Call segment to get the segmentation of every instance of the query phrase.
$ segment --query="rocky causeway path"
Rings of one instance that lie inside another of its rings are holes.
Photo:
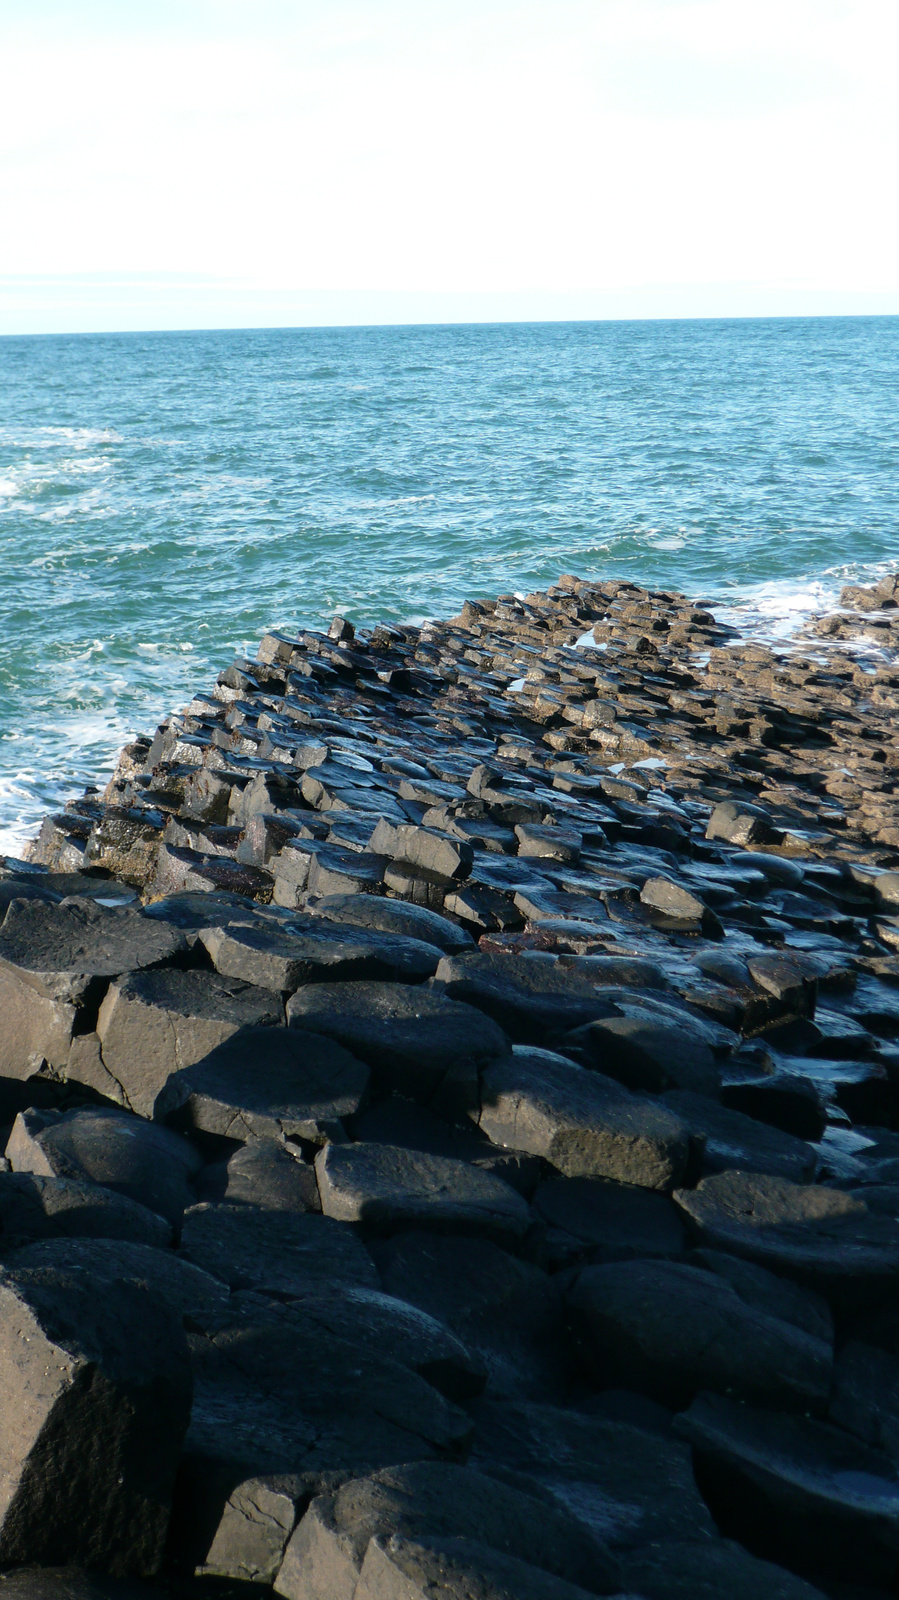
[[[777,651],[746,639],[682,596],[565,576],[546,593],[467,604],[449,623],[271,634],[154,734],[125,748],[113,780],[46,820],[28,860],[0,863],[0,1600],[152,1600],[152,1596],[307,1600],[885,1600],[899,1591],[899,577],[843,595],[840,610]]]

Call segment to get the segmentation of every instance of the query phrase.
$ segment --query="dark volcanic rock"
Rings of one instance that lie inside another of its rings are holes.
[[[199,935],[220,974],[278,992],[293,992],[303,984],[327,981],[383,980],[417,982],[434,974],[443,952],[421,940],[377,930],[361,930],[350,925],[333,924],[322,919],[297,919],[280,927],[230,925],[203,929]]]
[[[714,1026],[674,1007],[631,994],[625,998],[613,990],[617,1014],[599,1019],[564,1035],[557,1043],[559,1048],[632,1089],[655,1093],[677,1088],[717,1098],[721,1081],[720,1051],[716,1051]]]
[[[576,969],[562,967],[555,956],[537,952],[520,956],[488,954],[480,951],[442,958],[435,977],[451,998],[472,1004],[494,1019],[517,1043],[541,1043],[548,1037],[598,1018],[613,1015],[616,1008],[596,991],[589,978]]]
[[[242,1028],[282,1023],[283,1011],[280,999],[263,989],[201,971],[163,971],[133,974],[112,985],[101,1006],[97,1027],[105,1068],[120,1085],[131,1109],[146,1117],[152,1117],[157,1096],[172,1074],[201,1060]]]
[[[641,904],[658,914],[654,924],[663,928],[668,926],[671,931],[692,931],[701,932],[708,938],[719,939],[723,937],[723,928],[712,910],[697,896],[689,890],[668,878],[657,877],[648,879],[640,892]]]
[[[309,915],[349,927],[380,931],[422,941],[449,953],[473,948],[472,936],[448,918],[423,906],[374,896],[338,895],[310,901],[305,908]]]
[[[397,1096],[391,1096],[378,1101],[352,1120],[350,1128],[353,1139],[398,1146],[406,1150],[466,1162],[503,1180],[528,1200],[545,1172],[545,1164],[540,1157],[513,1150],[496,1147],[468,1118],[464,1123],[451,1122],[422,1106]]]
[[[177,1526],[174,1547],[180,1565],[194,1569],[200,1578],[231,1579],[241,1586],[271,1586],[282,1563],[286,1545],[296,1523],[298,1512],[308,1501],[308,1487],[302,1473],[266,1473],[240,1480],[228,1493],[223,1506],[220,1487],[217,1494],[211,1483],[205,1501],[201,1494],[189,1504],[190,1527]]]
[[[40,1567],[36,1568],[23,1568],[0,1575],[0,1593],[4,1600],[150,1600],[159,1590],[142,1583],[107,1578],[82,1572],[73,1567],[57,1568]]]
[[[377,1288],[377,1276],[368,1253],[351,1232],[333,1219],[310,1213],[298,1214],[267,1210],[247,1204],[199,1204],[185,1214],[181,1247],[182,1255],[233,1288],[256,1289],[283,1295],[300,1294],[324,1282],[347,1283]]]
[[[447,1326],[486,1367],[491,1393],[552,1399],[566,1392],[562,1303],[557,1285],[533,1264],[517,1260],[489,1241],[411,1232],[371,1245],[386,1292],[421,1308]]]
[[[788,1562],[795,1571],[864,1583],[891,1584],[895,1578],[899,1548],[899,1478],[893,1461],[827,1424],[742,1406],[722,1396],[700,1396],[676,1425],[697,1453],[699,1479],[721,1530],[739,1538],[756,1554]]]
[[[705,1174],[737,1169],[773,1174],[798,1183],[812,1181],[819,1157],[812,1145],[737,1111],[725,1108],[706,1096],[684,1091],[676,1091],[665,1095],[665,1102],[703,1143],[702,1167]]]
[[[355,983],[351,985],[311,984],[297,992],[288,1003],[287,1014],[290,1028],[301,1028],[332,1037],[370,1066],[375,1084],[381,1091],[397,1092],[426,1103],[432,1102],[454,1112],[465,1112],[478,1103],[478,1072],[509,1052],[506,1037],[497,1025],[474,1008],[413,985]]]
[[[677,1117],[656,1102],[633,1095],[616,1082],[545,1051],[517,1047],[511,1057],[496,1064],[484,1074],[479,1125],[495,1143],[541,1155],[566,1176],[605,1177],[651,1189],[672,1189],[684,1178],[689,1150],[687,1130]]]
[[[682,596],[566,576],[546,592],[467,603],[450,623],[275,633],[122,757],[112,780],[46,821],[29,862],[0,862],[0,1116],[12,1168],[0,1174],[0,1244],[5,1266],[86,1280],[101,1317],[129,1293],[184,1318],[198,1376],[164,1584],[174,1600],[279,1587],[294,1600],[573,1600],[616,1586],[644,1599],[765,1597],[883,1600],[899,1582],[899,1136],[899,759],[899,574],[844,596],[848,609],[811,625],[809,653],[746,641]],[[106,1525],[117,1491],[87,1429],[71,1482],[94,1480],[83,1527]],[[66,1457],[53,1434],[39,1476],[47,1541]],[[313,1512],[363,1478],[358,1520],[316,1522]],[[625,1568],[577,1566],[589,1538],[627,1552]],[[35,1418],[66,1363],[41,1366],[28,1399]],[[29,1560],[79,1563],[83,1530]],[[389,1491],[369,1476],[388,1466],[410,1476]],[[499,1513],[496,1484],[529,1498]],[[12,1389],[36,1355],[23,1337]],[[0,1442],[16,1452],[15,1414]]]
[[[759,1174],[728,1172],[704,1179],[694,1191],[680,1190],[675,1195],[700,1243],[744,1257],[850,1306],[859,1306],[894,1299],[899,1293],[899,1229],[891,1219],[869,1213],[861,1196],[822,1186],[797,1186],[783,1179]]]
[[[410,1369],[383,1352],[323,1332],[320,1324],[305,1317],[302,1307],[269,1304],[255,1295],[250,1302],[193,1317],[190,1338],[196,1392],[185,1454],[195,1486],[221,1481],[224,1466],[235,1473],[230,1483],[259,1472],[302,1472],[309,1493],[336,1474],[346,1478],[364,1461],[365,1468],[441,1452],[452,1456],[466,1447],[471,1433],[471,1420]]]
[[[722,1089],[722,1102],[728,1108],[785,1133],[799,1140],[815,1142],[821,1138],[827,1125],[827,1110],[819,1089],[807,1076],[795,1072],[777,1071],[761,1081],[744,1081],[727,1084]]]
[[[675,1258],[683,1255],[687,1247],[684,1225],[677,1208],[669,1198],[639,1186],[600,1179],[554,1177],[540,1184],[533,1198],[533,1210],[550,1228],[550,1249],[554,1247],[562,1259],[584,1257],[594,1262],[655,1258]]]
[[[446,1464],[420,1462],[351,1481],[335,1492],[315,1499],[291,1539],[274,1591],[289,1600],[339,1600],[353,1595],[371,1538],[400,1534],[405,1537],[460,1536],[587,1588],[591,1593],[608,1593],[615,1586],[616,1566],[602,1545],[564,1510],[473,1469]]]
[[[0,969],[46,999],[78,1005],[84,1004],[90,987],[103,989],[97,981],[172,961],[187,948],[179,930],[128,907],[102,907],[94,900],[75,898],[53,907],[31,900],[11,903],[0,931]]]
[[[477,1235],[514,1248],[521,1243],[531,1226],[531,1213],[525,1201],[504,1181],[468,1163],[379,1143],[359,1143],[350,1145],[328,1144],[315,1159],[323,1213],[345,1222],[357,1222],[373,1233],[389,1233],[413,1227]]]
[[[448,1398],[455,1401],[468,1399],[482,1391],[486,1377],[485,1368],[444,1324],[416,1306],[377,1290],[348,1283],[316,1286],[291,1299],[292,1312],[309,1329],[319,1329],[322,1338],[339,1337],[377,1354],[389,1353],[390,1358],[412,1368]]]
[[[227,1160],[210,1164],[194,1184],[196,1198],[202,1201],[223,1201],[229,1204],[249,1204],[265,1210],[295,1212],[320,1211],[321,1207],[314,1167],[303,1161],[295,1147],[274,1138],[253,1138],[239,1148]]]
[[[233,1139],[295,1137],[318,1143],[341,1132],[342,1119],[356,1113],[365,1102],[370,1070],[337,1042],[299,1029],[243,1028],[187,1068],[172,1074],[156,1099],[154,1116],[186,1131],[195,1129]]]
[[[899,1458],[899,1361],[885,1350],[857,1339],[850,1339],[843,1346],[837,1357],[833,1393],[828,1414],[830,1421],[875,1448],[884,1451],[895,1463]]]
[[[89,1272],[44,1267],[7,1271],[0,1282],[0,1379],[4,1396],[4,1425],[0,1439],[0,1558],[5,1564],[66,1562],[116,1574],[150,1575],[158,1571],[163,1556],[175,1470],[190,1411],[190,1377],[183,1334],[173,1316],[136,1285],[105,1280],[100,1294]]]
[[[17,1117],[4,1152],[12,1170],[93,1183],[122,1194],[177,1224],[193,1197],[188,1184],[203,1164],[200,1156],[184,1138],[123,1112],[91,1107],[68,1113],[29,1110]]]
[[[706,833],[706,837],[713,840],[722,840],[735,846],[779,844],[784,836],[777,829],[772,827],[762,812],[751,806],[741,806],[728,800],[716,806],[712,813]]]
[[[471,1461],[487,1472],[498,1465],[533,1476],[560,1503],[612,1548],[640,1546],[650,1540],[678,1537],[710,1541],[714,1532],[711,1518],[695,1487],[688,1447],[677,1439],[661,1436],[597,1414],[527,1402],[503,1402],[484,1398],[473,1409],[477,1428]]]
[[[74,1267],[96,1284],[128,1282],[147,1287],[157,1304],[166,1306],[180,1317],[224,1305],[230,1292],[220,1281],[171,1251],[143,1244],[107,1238],[58,1238],[25,1245],[7,1258],[11,1271],[46,1267],[63,1272]]]
[[[584,1268],[568,1296],[584,1368],[598,1386],[613,1384],[635,1388],[674,1407],[686,1404],[701,1388],[711,1388],[759,1402],[822,1413],[826,1406],[832,1377],[831,1346],[742,1300],[731,1285],[719,1276],[680,1262],[629,1261]]]
[[[171,1243],[172,1227],[168,1221],[130,1198],[89,1182],[38,1175],[27,1172],[0,1172],[0,1239],[5,1247],[32,1240],[65,1237],[109,1238],[151,1245],[165,1246]]]
[[[533,1565],[467,1538],[435,1538],[412,1540],[395,1535],[387,1539],[373,1537],[368,1545],[353,1595],[362,1600],[427,1600],[437,1592],[447,1600],[468,1600],[475,1594],[479,1600],[586,1600],[590,1592]]]
[[[792,1324],[828,1345],[832,1345],[834,1336],[833,1316],[826,1300],[820,1295],[745,1259],[716,1250],[696,1249],[689,1253],[689,1261],[724,1278],[747,1304],[778,1319]]]
[[[762,1600],[825,1600],[823,1591],[781,1567],[754,1557],[731,1540],[718,1540],[701,1544],[675,1538],[650,1544],[629,1556],[623,1563],[622,1581],[646,1600]]]

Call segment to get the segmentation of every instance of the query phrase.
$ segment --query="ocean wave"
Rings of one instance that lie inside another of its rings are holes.
[[[0,481],[0,516],[31,517],[36,520],[53,521],[81,513],[91,517],[108,510],[109,489],[112,481],[108,463],[99,457],[68,457],[56,462],[36,462],[6,463]]]
[[[212,682],[240,645],[251,656],[267,627],[323,626],[337,607],[359,624],[453,616],[464,599],[545,588],[564,571],[624,579],[706,600],[760,638],[790,639],[808,617],[834,607],[843,583],[873,580],[899,564],[899,493],[888,448],[893,406],[884,375],[892,324],[861,319],[842,325],[780,324],[772,367],[769,324],[604,324],[480,331],[332,330],[215,335],[220,360],[207,363],[209,335],[74,341],[54,351],[58,389],[46,392],[46,344],[22,340],[15,377],[0,389],[0,515],[6,624],[0,650],[5,729],[19,737],[0,742],[0,779],[33,767],[24,796],[0,793],[0,822],[12,825],[29,806],[31,821],[107,769],[121,743]]]
[[[61,425],[49,425],[25,427],[7,424],[0,426],[0,446],[9,445],[14,448],[33,449],[60,441],[81,449],[93,444],[123,443],[125,437],[112,428],[96,428]]]

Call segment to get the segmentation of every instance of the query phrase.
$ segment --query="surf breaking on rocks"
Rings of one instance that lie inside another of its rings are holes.
[[[565,576],[546,593],[468,604],[446,624],[266,634],[255,661],[239,659],[150,738],[129,744],[110,783],[47,818],[26,862],[6,858],[0,879],[0,1083],[8,1135],[0,1188],[0,1356],[6,1415],[0,1434],[0,1563],[8,1595],[87,1599],[272,1589],[289,1600],[404,1600],[440,1589],[451,1600],[576,1600],[577,1595],[845,1597],[893,1594],[899,1563],[899,828],[896,802],[899,578],[844,593],[840,610],[780,652],[745,639],[682,596]]]

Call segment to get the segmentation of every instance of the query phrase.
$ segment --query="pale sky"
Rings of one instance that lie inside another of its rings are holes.
[[[516,0],[35,0],[0,0],[0,332],[597,316],[721,315],[899,311],[899,223],[897,217],[899,3],[888,0]]]

